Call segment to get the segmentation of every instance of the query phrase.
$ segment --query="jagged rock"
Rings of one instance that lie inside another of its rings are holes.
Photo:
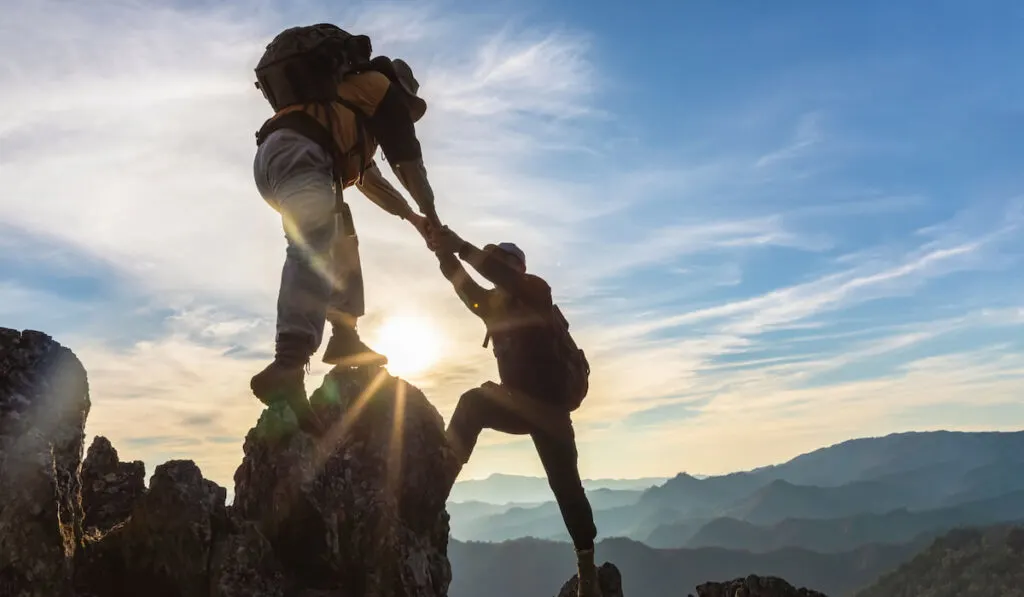
[[[307,596],[333,589],[341,594],[416,597],[446,596],[452,573],[446,554],[449,528],[442,477],[444,442],[443,419],[420,391],[380,370],[332,370],[309,401],[330,430],[319,439],[297,431],[294,418],[287,408],[268,408],[245,439],[243,464],[237,469],[234,507],[242,518],[256,522],[283,566],[290,583],[298,583]]]
[[[700,585],[696,588],[698,597],[828,597],[822,593],[804,588],[797,589],[784,580],[776,577],[760,577],[752,575],[746,578],[738,579],[728,582],[711,582]]]
[[[76,547],[82,537],[82,513],[79,498],[85,420],[90,408],[87,377],[83,365],[72,352],[43,333],[0,328],[0,595],[15,597],[62,597],[70,595],[72,563]]]
[[[234,520],[230,531],[216,542],[211,557],[210,573],[211,577],[210,597],[285,597],[286,589],[283,571],[275,557],[270,543],[260,532],[256,525],[250,522]]]
[[[145,466],[141,461],[127,462],[120,462],[117,452],[106,437],[96,436],[89,448],[81,471],[82,487],[82,505],[84,513],[84,525],[86,532],[98,531],[103,534],[128,518],[137,500],[146,493],[145,482]]]
[[[87,537],[80,556],[76,561],[75,580],[79,594],[90,594],[99,597],[133,597],[139,595],[158,597],[207,597],[211,589],[209,570],[215,537],[223,534],[227,527],[226,490],[205,478],[193,461],[174,460],[156,467],[147,493],[138,499],[127,521],[116,526],[106,534]]]
[[[205,597],[209,591],[208,567],[215,533],[226,525],[227,514],[225,506],[226,490],[204,477],[193,461],[173,460],[156,467],[147,493],[138,502],[124,528],[123,547],[126,586],[130,595],[145,595],[155,597]]]
[[[615,565],[609,562],[606,562],[598,567],[598,579],[602,597],[623,597],[622,582],[621,573]],[[574,575],[570,580],[565,583],[558,594],[558,597],[576,597],[578,593],[578,576]]]

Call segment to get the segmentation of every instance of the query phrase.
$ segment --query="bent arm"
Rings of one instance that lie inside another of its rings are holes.
[[[384,210],[404,220],[409,220],[414,213],[408,203],[398,190],[385,179],[375,162],[371,162],[364,172],[362,180],[356,183],[357,188],[369,199]]]
[[[539,277],[524,274],[517,271],[498,258],[488,254],[466,241],[459,249],[458,255],[477,270],[481,275],[512,296],[529,305],[539,308],[548,308],[552,303],[550,287]]]
[[[419,207],[421,213],[433,222],[438,223],[433,192],[428,180],[422,157],[422,149],[416,136],[414,123],[401,92],[396,85],[391,84],[377,108],[373,116],[369,118],[369,124],[385,156],[397,177]]]
[[[455,289],[456,293],[465,305],[478,316],[485,319],[489,313],[489,291],[478,284],[473,280],[454,254],[437,254],[442,273],[452,284]]]

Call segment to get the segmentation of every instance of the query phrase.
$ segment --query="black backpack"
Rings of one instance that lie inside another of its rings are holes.
[[[256,85],[276,112],[290,105],[335,101],[337,95],[336,87],[345,75],[369,64],[372,47],[369,37],[362,35],[353,35],[332,24],[321,23],[316,25],[292,27],[281,32],[270,42],[255,69]]]
[[[551,311],[542,315],[550,332],[545,336],[553,345],[555,358],[562,368],[566,402],[564,406],[571,412],[579,408],[588,393],[590,368],[588,360],[583,350],[578,347],[569,330],[569,323],[557,305],[552,305]],[[492,334],[488,332],[485,336],[483,346],[487,348]]]
[[[566,377],[568,408],[570,412],[577,409],[587,395],[589,388],[589,381],[590,367],[584,351],[578,347],[569,330],[569,324],[557,305],[553,305],[550,317],[550,323],[553,331],[552,340],[555,344],[555,351],[564,369],[564,373]]]
[[[365,116],[358,108],[337,95],[337,85],[345,75],[368,68],[372,51],[371,41],[366,35],[353,35],[332,24],[323,23],[315,25],[292,27],[281,32],[269,43],[255,70],[257,80],[255,84],[276,112],[291,105],[339,102],[355,114],[357,125],[357,141],[348,153],[360,156],[360,167],[357,177],[361,179],[366,166],[363,153]],[[347,156],[342,156],[330,132],[305,111],[294,111],[266,122],[256,134],[258,146],[270,133],[282,128],[293,129],[319,144],[333,159],[335,166],[335,179],[342,179]]]

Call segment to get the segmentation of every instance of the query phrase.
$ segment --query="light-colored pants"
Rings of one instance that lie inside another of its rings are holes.
[[[257,188],[265,201],[281,214],[287,245],[277,304],[277,339],[279,354],[283,344],[290,346],[303,344],[306,358],[316,352],[322,341],[325,321],[347,316],[358,317],[364,315],[364,290],[356,236],[346,204],[338,203],[334,189],[331,158],[318,144],[291,130],[282,129],[272,133],[258,148],[254,160],[254,175]]]

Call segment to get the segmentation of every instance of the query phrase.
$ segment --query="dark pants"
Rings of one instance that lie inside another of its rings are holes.
[[[465,462],[469,460],[481,431],[486,428],[517,435],[530,435],[546,473],[547,478],[575,547],[580,550],[593,548],[596,531],[592,509],[581,482],[577,461],[578,457],[570,412],[533,399],[500,385],[489,382],[482,386],[468,391],[461,396],[448,428],[448,437]]]

